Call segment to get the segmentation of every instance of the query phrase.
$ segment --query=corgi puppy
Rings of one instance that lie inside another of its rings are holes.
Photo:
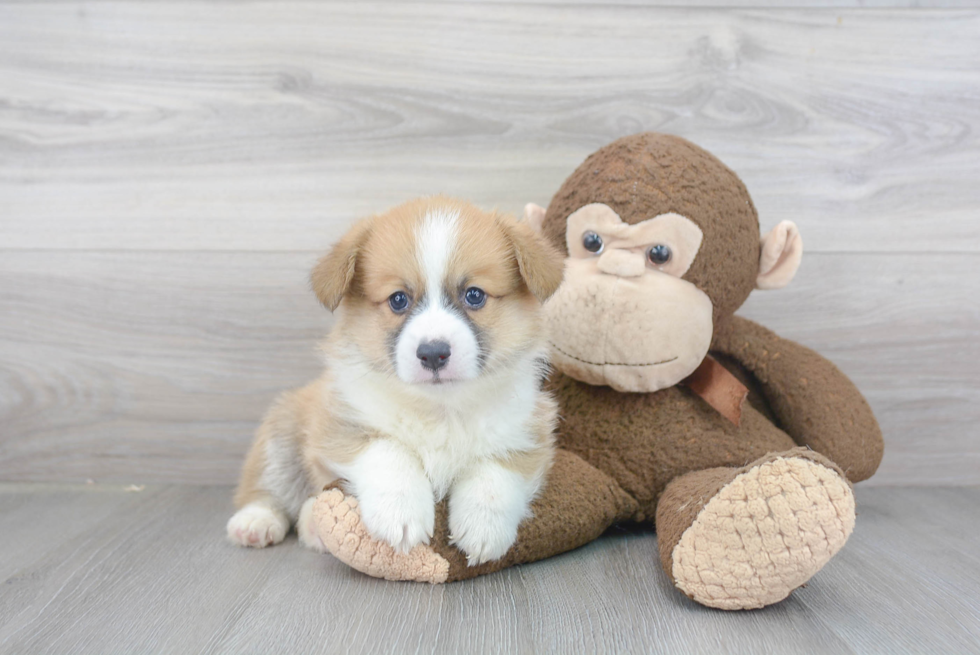
[[[317,297],[331,311],[339,309],[336,324],[325,343],[326,371],[314,383],[282,395],[269,410],[248,454],[235,500],[238,510],[227,523],[228,538],[241,546],[262,547],[280,542],[294,522],[303,545],[323,551],[309,519],[314,496],[337,479],[359,500],[363,522],[372,535],[405,553],[433,535],[435,503],[448,496],[449,528],[454,542],[474,565],[499,558],[509,551],[552,462],[557,403],[540,388],[547,371],[548,347],[540,305],[559,287],[563,272],[563,257],[524,223],[443,196],[414,200],[356,224],[315,267],[310,278]]]

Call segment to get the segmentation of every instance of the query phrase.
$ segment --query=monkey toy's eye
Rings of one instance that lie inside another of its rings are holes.
[[[588,231],[583,236],[582,242],[585,249],[589,252],[598,254],[603,248],[603,242],[601,237],[594,232]]]
[[[469,287],[464,294],[464,301],[467,306],[472,309],[479,309],[485,304],[487,296],[483,290],[476,287]]]
[[[388,303],[392,311],[397,314],[404,312],[408,307],[409,303],[409,299],[406,293],[402,291],[397,291],[388,297]]]
[[[651,247],[647,252],[648,260],[654,265],[658,266],[667,263],[670,259],[672,254],[669,247],[661,244],[658,244]]]

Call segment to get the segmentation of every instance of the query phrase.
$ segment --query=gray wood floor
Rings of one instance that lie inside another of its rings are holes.
[[[859,517],[856,531],[845,548],[810,584],[782,603],[760,611],[729,613],[699,607],[670,588],[657,560],[654,534],[619,531],[573,553],[472,581],[441,586],[379,581],[351,571],[330,557],[301,549],[292,537],[283,545],[262,551],[239,549],[223,540],[223,525],[230,511],[230,489],[223,487],[149,486],[138,492],[105,485],[0,484],[0,653],[427,653],[562,653],[566,652],[653,653],[980,653],[980,488],[858,488]]]

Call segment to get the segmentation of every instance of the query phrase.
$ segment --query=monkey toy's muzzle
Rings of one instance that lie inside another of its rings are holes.
[[[563,373],[588,384],[609,386],[621,392],[651,392],[675,385],[693,372],[707,354],[712,339],[712,305],[708,296],[689,282],[667,274],[652,271],[640,276],[623,277],[602,272],[590,261],[569,259],[566,263],[564,282],[544,307],[553,349],[553,364]]]

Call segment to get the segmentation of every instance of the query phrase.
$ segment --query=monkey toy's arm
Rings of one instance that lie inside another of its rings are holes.
[[[878,424],[866,400],[851,381],[832,363],[810,349],[785,339],[749,320],[734,316],[716,332],[712,349],[736,360],[757,379],[780,428],[786,432],[800,445],[807,446],[828,457],[841,467],[852,483],[869,478],[877,469],[883,453],[883,438]]]

